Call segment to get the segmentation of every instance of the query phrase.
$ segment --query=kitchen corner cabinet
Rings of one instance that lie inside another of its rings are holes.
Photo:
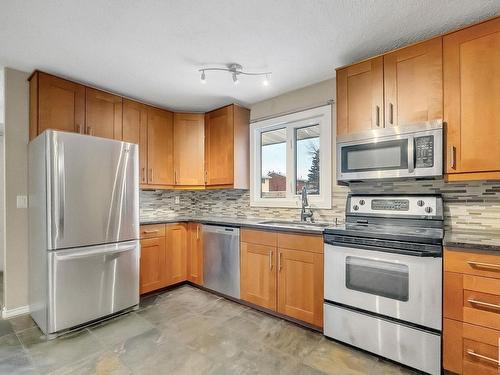
[[[383,57],[377,57],[372,59],[343,68],[337,70],[337,136],[343,136],[360,132],[367,130],[383,127],[384,120],[383,99]]]
[[[443,368],[457,374],[498,374],[499,358],[500,323],[500,255],[494,252],[474,251],[464,251],[460,249],[448,249],[444,250],[444,261],[443,336]]]
[[[197,223],[188,223],[187,264],[187,280],[195,284],[199,285],[203,285],[203,246],[202,237],[201,224]]]
[[[207,188],[224,188],[249,189],[249,122],[250,110],[234,104],[228,106],[206,113],[205,118],[205,184]]]
[[[443,39],[444,81],[444,119],[447,125],[446,152],[446,172],[448,181],[500,179],[500,37],[500,17],[448,34]]]
[[[205,133],[205,125],[204,114],[200,113],[174,113],[174,120],[173,136],[174,148],[174,182],[177,187],[203,187],[205,183],[204,141]]]
[[[122,97],[91,88],[85,87],[86,99],[86,110],[85,133],[89,135],[111,139],[122,140]]]
[[[125,99],[123,101],[123,141],[138,144],[139,146],[139,157],[140,179],[140,184],[147,184],[147,124],[147,107],[143,104]]]
[[[318,327],[323,327],[323,241],[321,235],[300,234],[241,229],[241,298],[246,301]]]
[[[409,46],[384,55],[384,89],[385,127],[398,126],[429,121],[443,118],[443,87],[442,37],[438,37],[424,42]]]
[[[41,72],[35,71],[29,79],[30,87],[29,91],[30,111],[30,125],[29,136],[30,140],[47,129],[53,129],[70,132],[83,133],[85,125],[85,86]]]
[[[162,187],[172,187],[174,184],[173,161],[173,116],[172,112],[151,107],[147,107],[147,184]]]

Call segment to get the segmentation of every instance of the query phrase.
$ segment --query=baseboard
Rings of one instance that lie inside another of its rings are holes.
[[[12,309],[8,309],[5,307],[2,308],[2,317],[3,319],[7,319],[15,317],[20,315],[24,315],[29,313],[29,307],[27,304],[26,306],[22,306],[17,308]]]

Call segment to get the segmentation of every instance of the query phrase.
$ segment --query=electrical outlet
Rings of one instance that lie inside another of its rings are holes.
[[[27,208],[28,206],[28,197],[25,195],[17,195],[17,200],[16,202],[17,208]]]
[[[174,201],[175,204],[180,204],[180,197],[179,196],[175,196]]]

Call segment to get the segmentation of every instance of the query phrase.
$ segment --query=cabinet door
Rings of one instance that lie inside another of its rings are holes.
[[[188,242],[187,265],[187,279],[192,282],[199,285],[203,285],[203,252],[202,239],[201,237],[202,233],[201,228],[201,224],[195,223],[188,223]]]
[[[128,100],[123,100],[123,141],[138,144],[139,146],[140,181],[141,184],[147,184],[147,110],[145,105]]]
[[[166,284],[170,285],[181,282],[186,280],[187,276],[187,253],[186,249],[187,241],[186,234],[187,232],[185,224],[166,225]]]
[[[314,253],[305,251],[284,249],[279,248],[278,251],[278,312],[309,323],[319,327],[323,326],[323,254]]]
[[[337,135],[341,136],[361,132],[367,130],[383,127],[383,57],[378,57],[373,59],[344,68],[337,71]]]
[[[173,185],[173,117],[171,112],[148,107],[148,120],[147,129],[148,133],[147,137],[148,143],[147,151],[148,155],[148,175],[147,180],[149,184],[158,185]]]
[[[81,85],[43,73],[39,73],[38,90],[38,114],[39,118],[38,125],[38,134],[47,129],[53,129],[71,132],[83,132],[85,120],[85,87]]]
[[[205,133],[205,152],[206,174],[206,185],[232,185],[234,181],[234,145],[233,110],[233,106],[231,105],[206,114]]]
[[[176,185],[192,186],[195,185],[204,185],[205,181],[204,150],[204,114],[174,113],[174,177]]]
[[[440,37],[395,51],[384,56],[384,84],[385,106],[385,127],[398,126],[428,121],[443,118],[442,59],[442,38]]]
[[[242,242],[241,245],[241,292],[241,299],[249,302],[272,310],[276,310],[276,261],[277,251],[276,247]]]
[[[140,277],[140,293],[146,293],[161,288],[165,286],[165,274],[166,256],[165,237],[159,237],[155,238],[141,239]]]
[[[499,178],[500,164],[500,96],[500,17],[495,19],[461,30],[443,37],[444,87],[444,119],[447,124],[447,163],[446,172],[450,174],[457,173],[474,173],[483,172],[476,176],[465,177],[465,179],[478,179]],[[497,172],[489,175],[485,172]]]
[[[121,140],[122,138],[122,97],[91,88],[86,88],[86,134],[105,138]]]
[[[462,322],[445,318],[443,321],[443,368],[457,374],[462,374],[462,359],[463,355],[462,330]]]

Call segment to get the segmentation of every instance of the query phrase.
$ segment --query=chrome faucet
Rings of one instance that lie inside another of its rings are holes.
[[[312,209],[309,205],[307,195],[307,190],[305,186],[304,186],[301,193],[302,206],[301,211],[301,222],[314,222],[313,213]]]

